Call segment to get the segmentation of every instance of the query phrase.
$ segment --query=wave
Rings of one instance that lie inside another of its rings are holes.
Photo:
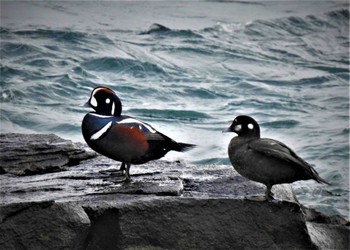
[[[155,109],[131,109],[126,112],[139,116],[146,117],[154,119],[168,119],[173,120],[171,119],[186,121],[197,121],[199,120],[211,118],[211,116],[202,112],[193,111],[185,110],[177,110],[163,109],[159,110]]]
[[[80,43],[84,41],[84,39],[88,38],[89,34],[84,32],[74,31],[71,29],[64,29],[60,30],[56,29],[35,29],[33,30],[22,30],[14,31],[13,34],[25,37],[32,38],[43,38],[52,39],[59,42],[78,43]]]
[[[153,74],[159,75],[166,75],[166,72],[159,66],[155,64],[148,62],[144,62],[137,60],[124,58],[112,57],[101,57],[99,58],[92,59],[82,63],[81,67],[88,70],[97,71],[112,71],[117,74],[123,73],[127,73],[132,75],[136,77],[142,77],[149,76]]]
[[[1,79],[2,84],[4,84],[8,81],[6,80],[10,80],[15,76],[21,76],[25,77],[26,76],[30,76],[30,75],[27,70],[23,69],[20,69],[15,67],[9,66],[5,66],[1,65],[0,67],[0,71]],[[1,86],[4,87],[4,85]]]
[[[295,6],[295,12],[279,12],[285,17],[271,18],[266,11],[264,20],[236,21],[240,18],[244,20],[254,15],[222,18],[214,13],[200,16],[190,10],[182,15],[186,18],[172,27],[150,29],[143,34],[134,22],[128,20],[115,24],[121,18],[112,13],[102,20],[94,19],[85,24],[80,21],[89,16],[89,12],[78,13],[79,5],[75,5],[74,15],[58,25],[47,23],[32,25],[13,20],[15,25],[0,27],[1,43],[0,82],[1,122],[5,124],[1,129],[8,131],[52,132],[78,140],[83,140],[80,129],[81,121],[85,114],[91,110],[79,106],[87,101],[93,88],[100,85],[116,90],[125,106],[125,113],[155,124],[161,123],[171,131],[178,133],[180,138],[187,136],[186,140],[203,146],[202,150],[189,155],[189,162],[200,164],[230,164],[226,152],[230,137],[221,137],[221,131],[229,125],[234,117],[240,114],[248,114],[259,120],[269,133],[289,137],[307,158],[314,160],[326,155],[319,163],[321,175],[330,169],[336,173],[348,170],[348,130],[349,48],[349,15],[348,4],[331,3],[324,6],[337,6],[338,10],[316,14],[314,9],[307,11]],[[341,174],[333,187],[344,187],[347,175]],[[199,27],[214,22],[218,23],[200,29],[190,28],[187,24]],[[179,20],[179,16],[169,15],[169,22]],[[67,4],[62,11],[72,11]],[[266,7],[275,4],[260,3]],[[276,6],[276,11],[281,11],[281,6]],[[69,28],[59,28],[66,24]],[[106,23],[103,27],[97,23]],[[323,7],[315,9],[331,9]]]
[[[349,20],[349,15],[350,13],[348,9],[342,9],[340,10],[327,12],[326,15],[333,19],[338,20]]]
[[[3,44],[1,46],[1,52],[2,56],[6,57],[10,57],[23,56],[29,54],[37,53],[41,53],[42,51],[42,49],[40,47],[32,45],[26,43],[14,42],[3,42]]]
[[[155,23],[151,25],[150,28],[146,31],[141,32],[140,35],[156,35],[160,36],[158,38],[161,36],[166,36],[175,37],[173,36],[180,37],[193,38],[193,37],[197,38],[201,38],[202,36],[194,31],[190,30],[180,30],[172,29],[161,24]]]
[[[340,26],[349,27],[349,9],[340,9],[328,12],[318,15],[308,15],[303,17],[295,16],[285,17],[276,19],[258,20],[253,20],[244,24],[240,23],[220,23],[214,26],[203,29],[204,32],[212,32],[217,31],[231,33],[237,33],[242,32],[248,35],[256,38],[261,37],[261,38],[268,37],[280,37],[282,38],[287,35],[300,36],[307,34],[314,31],[319,31],[320,29],[331,28],[339,28]]]
[[[289,128],[296,127],[301,123],[295,120],[277,120],[279,121],[275,121],[262,123],[262,127],[271,128],[275,129],[276,128]]]

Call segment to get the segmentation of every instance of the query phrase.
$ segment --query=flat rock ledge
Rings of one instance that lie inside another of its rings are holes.
[[[0,134],[0,249],[255,249],[349,249],[349,222],[338,216],[329,217],[299,204],[295,197],[290,185],[276,185],[273,189],[277,202],[255,201],[249,197],[264,194],[264,187],[240,176],[229,166],[215,165],[189,166],[182,162],[155,161],[131,168],[132,181],[128,183],[122,182],[122,176],[114,169],[119,169],[119,163],[97,154],[88,149],[86,145],[65,140],[55,135],[25,134]]]

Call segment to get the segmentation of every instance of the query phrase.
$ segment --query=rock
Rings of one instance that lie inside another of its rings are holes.
[[[345,246],[349,246],[350,240],[350,223],[343,218],[339,216],[327,216],[313,209],[309,208],[303,207],[303,209],[307,221],[306,224],[312,240],[316,244],[319,249],[345,249]]]
[[[245,198],[254,195],[263,195],[265,187],[240,176],[229,166],[212,165],[198,166],[189,166],[180,161],[176,162],[156,161],[141,165],[132,165],[131,170],[132,181],[128,183],[121,182],[122,177],[118,171],[119,163],[91,152],[83,145],[64,140],[54,135],[34,135],[6,134],[0,136],[0,145],[6,148],[0,152],[0,161],[3,171],[0,177],[1,186],[0,195],[0,249],[168,249],[294,248],[324,249],[333,248],[346,248],[349,244],[349,222],[340,217],[328,217],[314,210],[303,207],[296,200],[290,185],[276,185],[273,190],[279,201],[273,202],[262,202],[252,201]],[[28,147],[21,150],[17,142]]]
[[[8,134],[0,134],[0,145],[1,149],[0,154],[0,173],[10,173],[18,175],[24,175],[37,174],[60,171],[66,166],[78,164],[81,161],[93,157],[95,153],[86,151],[84,148],[75,146],[71,141],[65,140],[53,134],[46,135],[36,134],[22,134],[20,135],[12,133]]]
[[[1,249],[53,249],[53,247],[57,249],[68,248],[81,248],[90,227],[90,220],[81,206],[67,203],[56,203],[52,201],[50,202],[45,202],[25,203],[13,204],[6,206],[0,208],[0,215],[1,219],[0,234],[1,235],[0,242]]]
[[[318,223],[306,222],[307,227],[312,241],[314,242],[319,249],[348,249],[350,241],[349,239],[350,235],[350,231],[349,226],[345,226],[328,224],[322,224]]]
[[[68,201],[77,198],[89,195],[118,194],[129,194],[172,195],[179,196],[182,192],[183,186],[179,171],[173,171],[161,173],[158,171],[162,168],[181,168],[182,164],[163,162],[155,162],[141,166],[132,166],[133,180],[131,183],[123,183],[120,175],[115,175],[116,171],[111,170],[110,165],[119,168],[114,161],[102,156],[99,156],[82,162],[78,165],[67,168],[63,171],[43,174],[19,176],[7,174],[0,175],[0,180],[2,187],[0,190],[1,199],[0,204],[8,204],[22,202],[47,201],[53,200],[57,201],[63,199]]]
[[[156,199],[139,201],[124,205],[112,205],[108,202],[97,206],[90,206],[90,213],[99,213],[103,210],[102,215],[95,216],[85,249],[105,249],[111,246],[117,246],[121,249],[221,249],[284,248],[316,248],[308,235],[303,215],[299,207],[296,203],[283,202],[279,204],[264,202],[263,203],[236,199],[213,199],[164,197]]]

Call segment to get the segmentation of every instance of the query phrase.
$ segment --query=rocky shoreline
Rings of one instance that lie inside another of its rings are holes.
[[[155,161],[142,165],[131,167],[132,183],[121,182],[121,177],[113,168],[119,167],[119,163],[98,155],[88,149],[86,145],[65,140],[55,135],[21,134],[0,134],[0,180],[1,184],[0,197],[0,249],[224,249],[247,248],[277,248],[346,249],[349,245],[349,222],[338,216],[328,217],[312,209],[304,207],[297,202],[290,185],[277,185],[273,190],[278,201],[274,202],[259,202],[247,199],[247,195],[263,195],[264,187],[240,176],[229,166],[212,165],[200,166],[189,166],[182,162]]]

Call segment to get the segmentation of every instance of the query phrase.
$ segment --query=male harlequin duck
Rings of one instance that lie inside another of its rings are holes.
[[[271,192],[272,186],[276,184],[289,183],[301,180],[307,180],[312,179],[320,183],[330,184],[319,176],[315,169],[284,144],[276,140],[264,138],[260,138],[260,129],[258,123],[251,117],[242,115],[235,118],[231,126],[223,132],[234,132],[239,135],[232,139],[228,147],[228,152],[229,158],[233,166],[239,174],[251,180],[265,184],[267,188],[265,194],[265,198],[270,201],[274,198]]]
[[[91,107],[96,111],[86,114],[82,123],[82,130],[83,136],[86,142],[93,150],[114,160],[122,162],[120,170],[125,172],[126,180],[130,181],[130,176],[129,172],[131,164],[142,164],[152,160],[158,159],[162,157],[171,150],[183,152],[196,146],[192,144],[179,143],[157,131],[153,127],[146,123],[138,120],[129,116],[121,115],[122,109],[122,105],[120,100],[113,90],[105,87],[97,87],[92,91],[89,101],[85,104]]]

